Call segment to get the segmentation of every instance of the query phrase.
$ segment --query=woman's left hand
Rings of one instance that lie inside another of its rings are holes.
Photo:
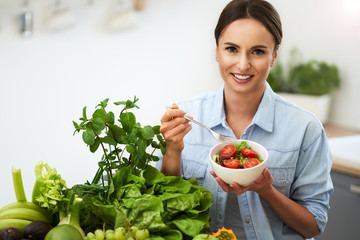
[[[234,191],[237,195],[241,195],[243,193],[247,191],[252,191],[256,192],[260,195],[270,189],[271,185],[273,181],[273,178],[271,174],[267,168],[265,168],[260,176],[253,182],[249,185],[245,187],[243,187],[238,184],[234,182],[231,186],[223,181],[221,178],[216,176],[216,174],[212,171],[210,171],[211,175],[213,175],[218,183],[222,188],[225,192],[229,192]]]

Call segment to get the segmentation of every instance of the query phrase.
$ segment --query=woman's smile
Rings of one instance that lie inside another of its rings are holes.
[[[236,82],[241,83],[246,83],[251,80],[251,79],[253,76],[254,75],[244,74],[240,74],[232,73],[233,78]]]

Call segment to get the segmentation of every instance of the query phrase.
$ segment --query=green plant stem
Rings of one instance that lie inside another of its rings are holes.
[[[125,150],[128,145],[129,144],[126,144],[123,151],[121,152],[120,159],[122,159],[123,154]]]
[[[113,147],[115,147],[116,156],[118,159],[120,163],[121,161],[119,155],[119,154],[118,150],[116,146]],[[109,128],[109,130],[112,134],[114,136],[115,135],[113,131]],[[108,124],[107,125],[108,127]],[[108,131],[107,132],[108,134]]]
[[[106,153],[106,150],[104,146],[102,141],[100,139],[98,135],[96,135],[99,139],[101,147],[102,147],[105,157],[105,159],[107,163],[107,170],[110,177],[109,181],[110,180],[112,179],[112,174],[111,170],[110,163],[108,156]]]
[[[151,154],[153,157],[153,153],[154,154],[156,149],[154,148]]]
[[[75,197],[73,203],[71,213],[69,219],[69,224],[74,225],[80,225],[80,212],[81,206],[83,199],[81,198]]]
[[[26,195],[24,189],[21,172],[21,169],[15,169],[13,166],[12,168],[12,173],[14,189],[17,201],[20,202],[27,202]]]
[[[103,171],[104,170],[100,167],[99,167],[92,181],[92,184],[98,184],[99,181],[101,177],[101,175]]]
[[[37,203],[39,202],[35,199],[40,195],[40,188],[44,185],[44,181],[41,179],[37,177],[35,182],[34,185],[32,193],[32,202]]]
[[[118,150],[118,147],[117,149],[115,145],[115,150],[116,156],[119,162],[121,162]]]
[[[81,205],[83,201],[83,199],[76,196],[75,197],[72,203],[71,209],[67,216],[62,215],[63,213],[64,212],[60,212],[60,216],[65,216],[61,218],[60,217],[60,221],[58,225],[65,224],[69,224],[75,227],[80,232],[83,237],[85,237],[85,233],[84,232],[80,226],[80,215]]]
[[[124,107],[121,111],[119,115],[119,118],[123,112],[128,108]]]
[[[42,170],[42,165],[37,165],[35,168],[35,174],[36,178],[33,189],[32,194],[32,202],[37,203],[38,203],[36,199],[40,193],[40,189],[44,184],[43,178],[42,177],[42,173],[41,168]]]

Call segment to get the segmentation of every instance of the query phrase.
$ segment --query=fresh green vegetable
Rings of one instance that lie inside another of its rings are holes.
[[[74,121],[75,133],[82,132],[82,140],[89,146],[89,150],[94,153],[99,149],[103,150],[103,155],[101,159],[98,163],[99,167],[91,182],[76,185],[72,187],[71,191],[67,191],[68,197],[75,193],[82,197],[84,200],[83,206],[85,206],[81,218],[81,222],[86,231],[102,226],[102,220],[95,214],[91,212],[93,204],[93,198],[102,203],[109,203],[110,192],[113,191],[112,178],[115,171],[122,168],[130,165],[139,170],[147,167],[149,162],[154,161],[158,161],[155,150],[160,149],[163,153],[165,150],[165,142],[160,133],[160,126],[156,126],[152,127],[148,125],[141,127],[140,123],[136,122],[136,117],[130,110],[136,108],[140,108],[136,104],[139,99],[135,97],[131,100],[114,102],[114,106],[120,106],[120,114],[116,115],[111,111],[106,110],[108,105],[109,99],[102,101],[95,107],[95,111],[88,117],[86,105],[83,109],[79,124]]]
[[[111,194],[109,204],[104,204],[99,201],[94,202],[93,211],[103,219],[107,219],[106,225],[117,227],[126,227],[126,220],[133,224],[147,229],[152,233],[160,236],[172,233],[174,231],[179,233],[180,239],[184,237],[183,235],[192,237],[196,235],[208,226],[209,220],[208,211],[211,205],[212,194],[204,188],[198,185],[195,179],[188,181],[176,176],[165,176],[156,169],[150,166],[139,174],[135,176],[136,170],[131,166],[121,169],[117,171],[113,178],[114,190]]]
[[[33,188],[32,195],[32,202],[33,202],[49,210],[53,214],[58,212],[58,204],[64,197],[62,190],[66,187],[66,183],[57,172],[55,168],[52,168],[47,164],[40,161],[35,167],[35,174],[36,180]]]
[[[83,240],[84,238],[75,227],[69,224],[63,224],[57,226],[51,230],[49,231],[44,240]]]
[[[123,106],[117,120],[113,111],[106,111],[109,99],[106,99],[96,106],[96,109],[90,118],[87,117],[86,107],[83,108],[83,112],[80,123],[73,122],[75,129],[74,133],[82,131],[82,139],[88,145],[91,152],[96,152],[100,147],[103,152],[103,156],[100,162],[98,163],[99,167],[98,171],[93,180],[92,183],[104,182],[103,175],[105,171],[110,182],[114,170],[130,165],[140,169],[145,169],[150,161],[158,161],[159,159],[155,154],[155,150],[160,149],[164,153],[166,144],[160,133],[160,126],[156,126],[152,127],[148,125],[143,127],[137,122],[134,113],[129,111],[134,108],[140,108],[135,104],[139,99],[135,97],[131,100],[114,102],[114,106]],[[152,150],[150,153],[146,151],[152,146]],[[153,140],[156,137],[158,141]]]
[[[13,184],[17,201],[12,203],[8,204],[0,209],[0,231],[7,228],[13,227],[23,232],[27,225],[29,225],[32,221],[36,221],[41,220],[50,223],[52,220],[52,215],[47,210],[32,202],[27,202],[22,180],[21,169],[16,169],[12,167]]]
[[[13,184],[15,193],[17,201],[20,202],[27,202],[27,198],[26,197],[24,188],[22,179],[21,170],[22,169],[16,169],[13,167],[12,166],[12,170]]]
[[[85,234],[80,225],[80,212],[81,206],[83,199],[78,197],[75,195],[73,199],[69,199],[66,209],[64,206],[66,206],[65,201],[61,202],[59,208],[60,217],[60,221],[56,227],[55,227],[46,235],[45,240],[63,240],[72,239],[70,240],[84,239]]]
[[[104,154],[98,164],[99,168],[92,181],[76,185],[66,191],[65,196],[70,199],[72,195],[77,195],[83,199],[80,220],[82,228],[87,232],[92,232],[96,229],[116,229],[135,225],[148,230],[152,239],[191,239],[209,225],[209,217],[208,212],[211,205],[212,194],[204,188],[199,186],[195,179],[185,180],[180,177],[165,176],[148,163],[159,160],[154,151],[160,150],[165,154],[165,142],[159,130],[159,126],[148,126],[143,127],[137,122],[134,114],[128,110],[139,107],[135,103],[139,100],[135,97],[133,101],[120,101],[113,104],[123,106],[116,121],[114,112],[104,110],[108,104],[108,98],[95,107],[95,111],[89,119],[84,106],[80,123],[73,122],[75,129],[74,133],[82,131],[82,138],[92,153],[101,148]],[[113,236],[122,234],[115,231]],[[136,234],[131,238],[136,238]]]

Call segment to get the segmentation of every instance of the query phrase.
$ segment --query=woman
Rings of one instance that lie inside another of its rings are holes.
[[[210,210],[211,221],[209,230],[214,231],[223,226],[233,229],[238,239],[278,239],[296,239],[311,238],[323,232],[327,221],[327,214],[329,207],[329,199],[333,191],[333,187],[330,175],[332,160],[323,127],[316,117],[275,94],[266,81],[270,69],[275,63],[282,36],[281,22],[278,14],[271,4],[262,0],[233,0],[224,9],[220,16],[215,31],[216,45],[216,58],[224,84],[220,91],[207,93],[202,96],[175,104],[161,117],[161,131],[167,143],[166,152],[162,159],[160,170],[167,175],[178,175],[187,178],[197,178],[198,182],[213,193],[213,204]],[[255,141],[265,146],[269,153],[267,166],[260,177],[247,187],[242,187],[235,183],[231,187],[216,176],[208,163],[208,151],[217,143],[206,130],[191,125],[182,117],[186,114],[193,117],[219,133]]]

